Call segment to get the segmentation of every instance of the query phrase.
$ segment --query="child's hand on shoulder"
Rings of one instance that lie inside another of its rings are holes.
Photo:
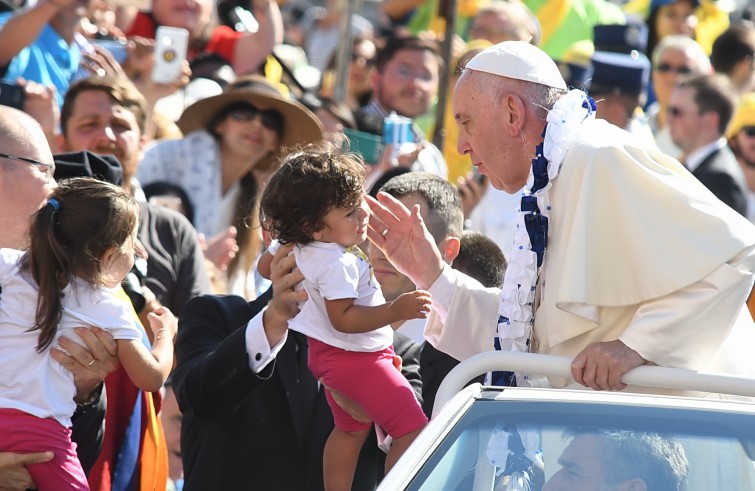
[[[397,299],[392,302],[391,309],[397,314],[400,319],[405,320],[420,318],[426,318],[430,311],[431,299],[431,295],[428,291],[422,290],[417,290],[400,295]]]
[[[177,319],[168,308],[163,306],[154,310],[148,314],[151,329],[156,340],[159,337],[168,337],[174,341],[177,330]]]

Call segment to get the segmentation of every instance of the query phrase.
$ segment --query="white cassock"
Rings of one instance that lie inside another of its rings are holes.
[[[535,313],[534,333],[531,348],[534,352],[574,357],[590,343],[619,339],[650,362],[662,366],[741,374],[755,374],[755,358],[748,354],[755,343],[755,327],[745,305],[753,285],[755,265],[755,226],[721,202],[678,162],[634,136],[599,119],[584,122],[582,132],[568,152],[558,177],[552,182],[548,245],[538,284],[539,305]],[[425,329],[426,339],[439,349],[460,360],[481,352],[492,350],[501,291],[489,288],[447,266],[431,289],[434,305]],[[551,386],[564,387],[575,383],[572,379],[549,379]]]

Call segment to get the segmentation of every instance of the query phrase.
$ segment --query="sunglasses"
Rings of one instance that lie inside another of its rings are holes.
[[[24,157],[20,157],[4,153],[0,153],[0,158],[4,158],[18,161],[23,162],[28,164],[42,167],[41,171],[43,172],[48,181],[52,179],[54,174],[55,168],[55,164],[51,164],[43,162],[33,159]]]
[[[280,134],[282,132],[284,124],[283,116],[277,110],[266,110],[262,111],[252,105],[245,105],[232,109],[228,114],[228,116],[235,121],[242,122],[249,122],[253,120],[259,115],[263,126],[268,129],[276,132]]]
[[[744,126],[740,131],[749,137],[755,137],[755,126]]]
[[[674,72],[678,74],[683,75],[690,74],[692,70],[686,66],[674,66],[668,63],[659,63],[655,68],[658,72],[663,73]]]

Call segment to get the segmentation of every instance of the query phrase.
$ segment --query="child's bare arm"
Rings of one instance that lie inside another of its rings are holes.
[[[403,294],[393,301],[377,306],[362,306],[354,304],[354,299],[325,300],[326,309],[331,323],[336,330],[345,333],[363,333],[371,331],[398,321],[427,317],[430,310],[431,296],[429,292],[422,290],[417,290]]]
[[[150,392],[155,392],[161,388],[173,368],[173,343],[177,327],[177,320],[167,308],[161,307],[149,314],[150,326],[154,334],[154,339],[151,352],[146,348],[140,340],[118,340],[118,357],[132,381],[140,389]]]
[[[273,255],[268,251],[263,253],[258,261],[257,267],[258,271],[262,277],[266,279],[270,279],[271,273],[271,264],[273,259]]]

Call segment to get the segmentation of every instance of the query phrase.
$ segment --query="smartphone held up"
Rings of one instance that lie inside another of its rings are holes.
[[[186,29],[162,26],[157,28],[155,38],[155,61],[152,73],[152,80],[157,83],[166,84],[174,82],[182,72],[182,65],[187,56],[188,40],[189,34]]]

